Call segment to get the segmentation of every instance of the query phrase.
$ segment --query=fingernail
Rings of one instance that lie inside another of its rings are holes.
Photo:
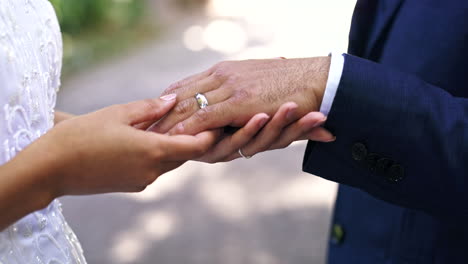
[[[165,101],[170,101],[174,100],[177,96],[176,94],[170,94],[166,95],[159,98]]]
[[[314,125],[315,127],[322,126],[326,121],[326,117],[325,119],[319,121]]]
[[[324,142],[328,143],[336,141],[336,136],[335,136],[329,140],[328,140]]]
[[[289,109],[286,115],[287,120],[293,120],[295,116],[296,112],[296,109],[298,108],[292,108],[290,109]]]
[[[175,132],[178,134],[183,134],[184,130],[184,125],[181,123],[179,123],[176,127]]]
[[[269,120],[269,116],[266,117],[264,117],[261,121],[260,120],[258,125],[259,127],[260,128],[264,127],[268,120]]]
[[[315,123],[314,122],[312,126],[311,124],[311,127],[318,127],[322,125],[326,122],[327,118],[326,115],[325,117]]]

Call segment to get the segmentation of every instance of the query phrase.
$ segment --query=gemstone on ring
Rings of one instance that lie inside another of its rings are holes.
[[[196,101],[197,99],[197,103],[200,109],[202,109],[206,108],[209,104],[207,99],[205,95],[201,93],[196,93],[195,96]]]

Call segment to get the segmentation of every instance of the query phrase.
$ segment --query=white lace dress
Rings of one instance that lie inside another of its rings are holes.
[[[46,0],[0,0],[0,164],[7,162],[29,144],[48,131],[53,125],[53,119],[56,93],[60,84],[60,77],[62,53],[62,44],[59,26],[52,5]],[[0,264],[70,264],[85,263],[81,247],[74,234],[66,222],[61,212],[61,207],[59,201],[54,201],[45,209],[30,214],[0,233]]]

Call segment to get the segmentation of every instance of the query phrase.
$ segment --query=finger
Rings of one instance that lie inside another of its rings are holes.
[[[185,85],[181,86],[177,89],[173,90],[173,93],[176,93],[179,100],[180,101],[190,98],[194,97],[196,93],[202,93],[204,94],[216,89],[220,88],[222,84],[222,81],[212,75],[209,76],[200,80],[194,81]]]
[[[222,161],[235,152],[240,148],[249,142],[264,126],[269,119],[269,115],[262,113],[254,116],[245,126],[241,128],[235,133],[225,138],[211,149],[203,156],[198,160],[203,162],[214,163]]]
[[[189,118],[200,110],[200,108],[194,96],[189,98],[178,103],[170,113],[163,119],[152,127],[151,126],[150,131],[161,133],[166,133],[171,129],[178,123]],[[231,96],[230,91],[222,89],[218,89],[204,94],[208,101],[209,106],[217,104],[224,101]],[[200,130],[194,133],[197,133],[204,130]]]
[[[273,118],[265,127],[255,139],[242,148],[242,151],[245,155],[252,156],[257,153],[262,152],[268,150],[270,146],[274,143],[281,133],[283,129],[291,123],[296,117],[297,104],[290,102],[291,103],[286,103],[281,106]]]
[[[212,71],[212,69],[210,69],[200,73],[190,76],[174,83],[169,86],[163,93],[163,95],[174,93],[175,91],[184,86],[186,86],[192,83],[203,79],[206,78],[211,75]]]
[[[322,127],[318,127],[313,129],[308,133],[306,134],[301,137],[302,140],[310,140],[314,141],[327,143],[332,142],[336,140],[336,136],[334,136],[331,132],[326,129]]]
[[[160,137],[160,142],[158,152],[161,153],[162,159],[169,161],[183,161],[190,160],[198,158],[207,152],[216,142],[219,135],[219,131],[205,131],[194,136],[182,135],[170,136],[166,135],[154,134]]]
[[[135,128],[141,130],[146,130],[150,127],[156,122],[153,121],[149,121],[141,123],[140,123],[132,126]]]
[[[283,130],[280,136],[269,149],[275,149],[284,148],[290,145],[293,141],[301,140],[303,136],[305,136],[315,128],[321,125],[326,121],[326,117],[322,113],[318,112],[311,112],[306,115]]]
[[[220,162],[228,162],[238,159],[242,157],[239,153],[240,152],[235,152],[231,154],[223,160]]]
[[[159,133],[180,134],[192,135],[203,131],[228,125],[229,123],[224,114],[228,111],[225,108],[230,104],[227,104],[228,99],[231,95],[230,90],[218,89],[205,94],[208,101],[209,105],[201,110],[195,98],[188,99],[178,104],[170,114],[156,125],[151,130]]]
[[[138,101],[116,106],[119,110],[118,113],[114,112],[115,108],[108,109],[111,115],[118,115],[121,121],[132,126],[136,124],[157,120],[164,116],[166,113],[174,107],[176,100],[176,94],[170,94],[157,99],[149,99]]]

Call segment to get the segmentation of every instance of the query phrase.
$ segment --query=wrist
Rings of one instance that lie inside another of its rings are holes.
[[[16,207],[10,209],[16,212],[12,212],[16,219],[32,212],[44,208],[53,201],[57,197],[51,184],[51,170],[47,169],[48,165],[43,163],[43,156],[36,153],[31,153],[29,147],[27,147],[11,160],[5,164],[4,169],[5,174],[4,181],[8,183],[6,187],[8,188],[1,193],[7,197],[10,205]],[[22,206],[14,206],[18,205]]]
[[[331,59],[328,55],[323,57],[318,57],[310,58],[310,73],[311,71],[308,87],[310,87],[311,98],[315,98],[315,105],[313,111],[319,111],[321,105],[323,100],[328,78],[330,67]]]
[[[54,128],[46,134],[34,142],[17,155],[19,156],[13,160],[20,166],[24,166],[25,174],[30,176],[26,180],[31,186],[31,192],[38,196],[38,206],[45,206],[55,199],[65,194],[61,191],[63,170],[64,161],[66,157],[62,152],[62,148],[54,139]],[[28,166],[20,165],[22,164],[29,164]]]
[[[62,124],[59,124],[59,127],[54,127],[48,134],[49,138],[52,139],[46,142],[49,150],[47,155],[44,156],[42,161],[43,167],[43,171],[46,171],[48,175],[44,175],[43,179],[47,184],[47,190],[54,199],[67,194],[66,190],[67,178],[67,174],[73,169],[70,165],[73,158],[69,156],[73,151],[66,147],[67,145],[62,143],[67,139],[63,139],[57,132],[57,129],[61,129]]]

